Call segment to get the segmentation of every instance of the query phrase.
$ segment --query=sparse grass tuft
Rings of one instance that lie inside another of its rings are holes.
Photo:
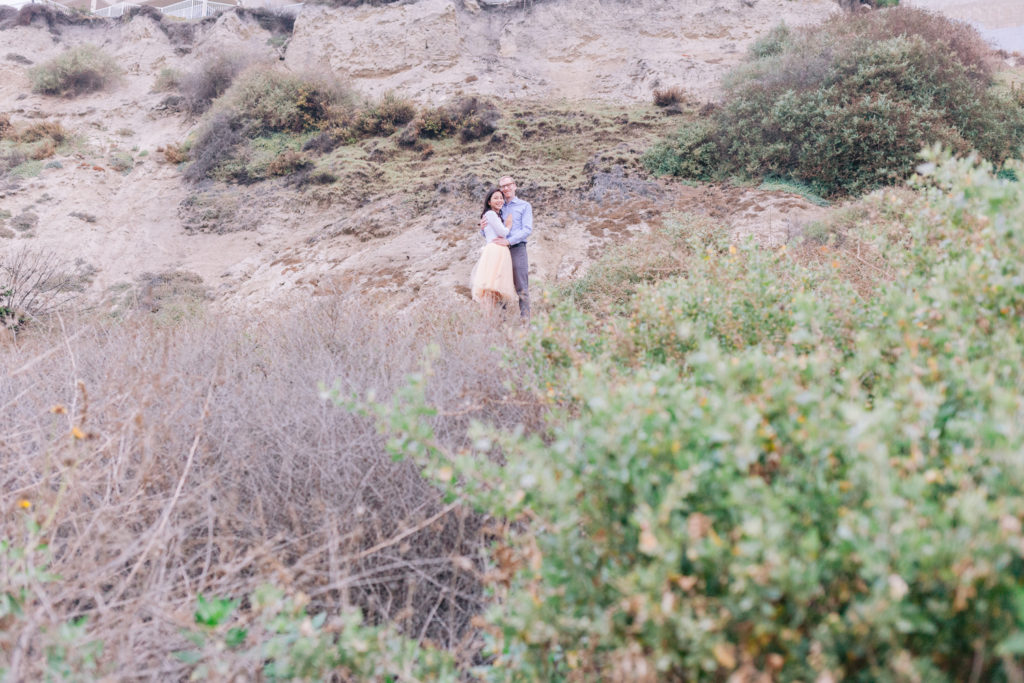
[[[659,107],[667,107],[671,105],[684,103],[688,99],[684,88],[677,86],[653,90],[653,103]]]
[[[123,150],[116,150],[110,155],[109,164],[112,169],[123,174],[129,173],[135,167],[135,161],[131,153]]]
[[[58,145],[63,143],[70,138],[70,134],[59,121],[42,121],[30,125],[26,128],[18,133],[14,137],[17,141],[24,142],[36,142],[41,140],[48,139]]]
[[[155,79],[153,89],[154,92],[169,92],[179,90],[183,76],[179,70],[171,68],[162,68]]]
[[[164,158],[170,163],[177,164],[184,162],[188,159],[188,151],[182,148],[182,146],[171,143],[161,147],[158,147],[156,151],[163,154]]]
[[[830,205],[830,202],[818,195],[810,185],[787,178],[766,177],[759,187],[761,190],[786,192],[800,196],[815,205],[824,207]]]
[[[299,171],[311,169],[313,164],[308,157],[301,153],[294,150],[285,150],[279,154],[276,158],[267,165],[267,176],[285,176]]]
[[[35,159],[19,163],[9,170],[9,175],[16,178],[33,178],[39,176],[43,169],[43,162]]]

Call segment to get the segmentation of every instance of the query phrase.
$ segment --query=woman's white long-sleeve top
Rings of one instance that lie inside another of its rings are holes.
[[[489,209],[485,214],[487,223],[484,229],[485,239],[488,244],[498,237],[506,237],[509,231],[495,211]]]

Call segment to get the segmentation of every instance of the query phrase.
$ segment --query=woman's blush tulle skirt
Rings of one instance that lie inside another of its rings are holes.
[[[471,282],[472,298],[476,301],[481,301],[488,292],[495,293],[501,301],[508,303],[518,301],[514,286],[512,272],[512,262],[509,248],[492,243],[488,243],[483,249],[480,257],[471,275]]]

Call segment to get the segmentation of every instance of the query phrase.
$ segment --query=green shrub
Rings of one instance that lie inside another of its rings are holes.
[[[704,121],[696,121],[681,128],[674,137],[657,144],[645,154],[643,161],[648,168],[659,175],[670,175],[699,180],[710,180],[714,178],[719,166],[719,148],[712,136],[714,132],[713,125]]]
[[[18,132],[16,136],[11,136],[21,142],[28,143],[49,140],[58,145],[62,144],[70,138],[70,134],[59,121],[42,121],[30,125],[22,131]]]
[[[449,137],[456,132],[459,124],[454,113],[450,108],[442,106],[426,110],[422,113],[417,127],[419,137],[430,139],[437,139]]]
[[[191,163],[184,174],[187,180],[194,181],[215,176],[245,182],[254,182],[267,177],[267,167],[286,148],[302,146],[306,139],[302,137],[330,124],[335,108],[347,106],[349,96],[340,86],[329,81],[307,78],[270,70],[254,70],[240,76],[209,111],[198,131],[190,149]]]
[[[833,18],[823,26],[796,32],[782,26],[754,45],[749,61],[726,79],[724,101],[705,124],[685,129],[677,138],[657,145],[646,158],[651,171],[698,179],[727,176],[791,178],[807,184],[823,196],[858,193],[901,180],[912,172],[918,150],[936,141],[962,154],[974,148],[997,165],[1024,145],[1024,111],[993,90],[987,47],[973,28],[921,10],[898,8]]]
[[[642,288],[619,316],[595,316],[561,305],[527,340],[553,403],[553,419],[543,440],[475,429],[472,453],[453,453],[439,447],[428,424],[421,376],[394,403],[370,407],[392,436],[394,454],[413,458],[452,496],[520,524],[498,545],[493,570],[497,598],[485,628],[491,664],[480,673],[493,680],[796,680],[902,681],[1015,680],[1024,648],[1024,425],[1019,418],[1024,372],[1024,262],[1024,185],[995,178],[990,165],[933,156],[921,169],[919,199],[907,208],[906,249],[888,255],[893,281],[881,278],[867,296],[858,296],[840,274],[838,261],[800,265],[785,249],[729,248],[706,236],[690,243],[691,268],[685,277]],[[487,456],[501,451],[503,466]]]
[[[500,118],[500,113],[494,105],[486,101],[473,97],[459,99],[445,105],[425,110],[408,130],[418,138],[431,139],[443,139],[457,134],[463,143],[483,138],[496,130],[497,123]]]
[[[18,503],[17,515],[24,517],[24,531],[19,538],[0,538],[0,620],[5,625],[0,631],[0,677],[12,679],[27,675],[37,680],[94,680],[103,676],[102,658],[103,642],[90,634],[88,620],[84,616],[64,622],[54,622],[49,617],[39,618],[42,614],[49,614],[46,595],[48,586],[60,580],[50,569],[53,554],[39,523],[33,518],[30,501],[22,499]],[[15,671],[10,666],[16,661],[18,650],[37,653]],[[0,326],[10,313],[0,302]]]
[[[91,45],[83,45],[68,50],[50,61],[28,70],[33,92],[49,95],[73,96],[102,90],[114,82],[120,73],[120,69],[112,58],[95,46]]]
[[[793,35],[786,23],[781,23],[774,27],[765,35],[754,42],[750,49],[750,55],[755,59],[762,59],[775,56],[791,48],[792,45]]]
[[[243,121],[246,129],[253,135],[276,132],[302,132],[315,129],[325,124],[329,117],[329,108],[342,103],[348,95],[340,86],[325,80],[305,77],[274,70],[259,69],[247,72],[234,83],[224,95],[223,104],[219,105],[218,110],[232,112]]]
[[[389,92],[384,95],[378,102],[366,104],[356,115],[352,127],[355,134],[359,136],[390,136],[400,127],[406,124],[416,116],[416,108],[412,102]]]

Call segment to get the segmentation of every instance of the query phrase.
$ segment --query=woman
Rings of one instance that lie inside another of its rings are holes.
[[[486,313],[490,313],[498,303],[516,303],[517,297],[513,282],[511,257],[509,247],[494,243],[495,239],[506,236],[510,228],[501,222],[499,213],[504,204],[504,198],[500,189],[492,188],[486,196],[482,216],[487,221],[484,230],[486,242],[471,277],[471,287],[473,300],[480,302]]]

